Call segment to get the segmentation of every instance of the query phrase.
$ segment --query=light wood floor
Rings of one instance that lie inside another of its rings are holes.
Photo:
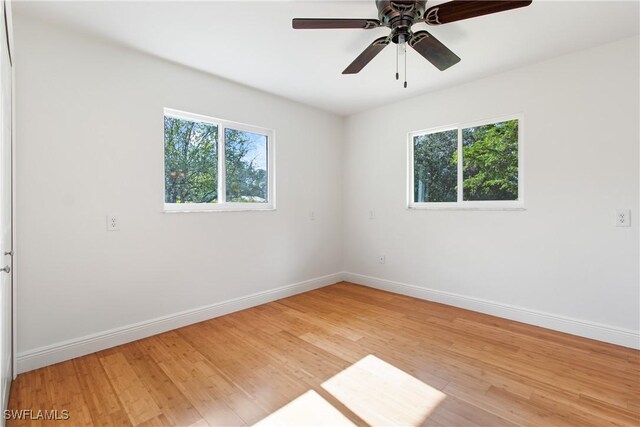
[[[70,411],[66,425],[252,425],[286,405],[285,409],[265,420],[265,424],[304,419],[336,425],[340,417],[357,425],[411,423],[440,426],[501,425],[579,426],[640,425],[640,352],[438,304],[345,283],[341,283],[19,375],[11,389],[9,409],[53,409]],[[42,425],[42,422],[9,421],[8,425]]]

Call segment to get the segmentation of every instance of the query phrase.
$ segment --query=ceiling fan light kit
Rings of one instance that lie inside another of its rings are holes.
[[[400,56],[404,56],[404,87],[407,88],[406,73],[406,48],[407,44],[442,72],[459,62],[460,58],[426,30],[412,32],[412,25],[419,23],[435,26],[523,7],[530,5],[533,0],[507,0],[501,1],[479,0],[454,0],[427,8],[425,0],[374,0],[378,11],[378,19],[293,18],[291,26],[295,29],[368,29],[386,27],[391,30],[390,35],[374,40],[341,74],[357,74],[390,43],[397,44],[396,61],[396,79],[399,79],[398,65]]]

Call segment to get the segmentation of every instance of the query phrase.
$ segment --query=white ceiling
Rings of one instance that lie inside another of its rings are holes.
[[[413,29],[426,28],[463,60],[442,73],[412,50],[408,57],[408,89],[395,80],[395,49],[389,46],[358,75],[344,76],[340,72],[374,39],[387,34],[387,28],[368,30],[292,30],[292,17],[339,17],[378,18],[374,0],[363,1],[214,1],[70,2],[66,1],[20,2],[14,4],[14,13],[28,15],[111,40],[142,51],[259,89],[340,114],[349,114],[422,93],[450,86],[566,53],[639,34],[639,3],[635,1],[557,1],[535,0],[529,7],[435,27],[418,24]],[[442,2],[433,0],[430,5]]]

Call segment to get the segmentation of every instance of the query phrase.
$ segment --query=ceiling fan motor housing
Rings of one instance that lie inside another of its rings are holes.
[[[411,27],[415,21],[423,18],[426,6],[426,0],[375,0],[377,8],[379,12],[379,19],[382,25],[389,27],[392,31],[391,36],[391,41],[397,44],[403,35],[405,42],[409,40],[411,32]]]

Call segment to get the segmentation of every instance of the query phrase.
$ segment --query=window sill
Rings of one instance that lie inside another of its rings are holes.
[[[418,210],[452,211],[526,211],[525,205],[488,205],[484,206],[480,205],[445,205],[430,204],[426,205],[412,205],[407,207],[407,210],[413,210],[420,211]]]
[[[169,207],[165,206],[162,211],[162,213],[172,214],[175,213],[206,213],[229,212],[241,212],[264,211],[274,211],[277,209],[272,205],[256,205],[242,206],[226,204],[227,205],[223,205],[212,207],[199,207],[193,206],[189,207],[185,206],[175,206]]]

